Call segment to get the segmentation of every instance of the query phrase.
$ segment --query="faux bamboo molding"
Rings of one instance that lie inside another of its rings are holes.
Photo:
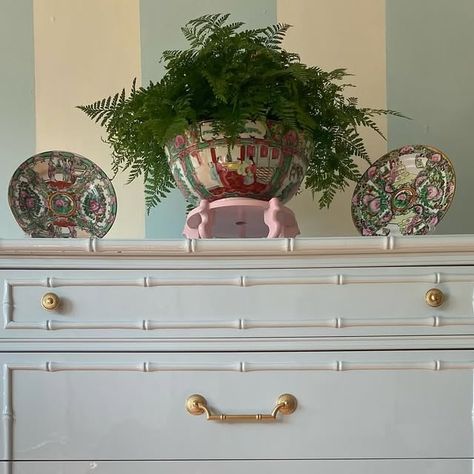
[[[68,278],[51,276],[40,279],[29,279],[5,280],[4,286],[17,287],[41,287],[48,288],[71,287],[141,287],[148,288],[166,286],[181,287],[192,286],[225,286],[246,287],[276,285],[339,285],[382,284],[400,284],[417,283],[436,284],[460,282],[467,282],[474,283],[474,274],[467,274],[451,272],[433,272],[422,274],[401,273],[397,274],[374,274],[362,275],[341,273],[329,275],[319,275],[297,276],[286,275],[282,276],[237,274],[230,277],[185,276],[181,277],[159,277],[141,276],[137,278],[110,279],[96,278]]]
[[[104,322],[96,321],[71,321],[47,320],[35,322],[18,322],[10,320],[4,320],[4,328],[10,330],[44,330],[48,331],[69,330],[113,330],[117,329],[147,331],[187,329],[191,330],[216,329],[248,330],[253,329],[273,329],[284,328],[288,329],[307,328],[330,328],[337,329],[363,327],[428,327],[435,328],[455,326],[474,326],[474,317],[444,317],[434,316],[421,318],[371,318],[361,319],[335,318],[316,320],[288,320],[264,321],[241,319],[214,321],[198,321],[191,319],[187,321],[170,321],[148,320]]]
[[[206,239],[190,240],[186,239],[172,240],[113,240],[92,238],[88,239],[79,238],[66,241],[59,239],[26,239],[18,240],[0,239],[0,256],[13,255],[55,255],[59,256],[80,255],[110,255],[155,257],[164,256],[182,256],[190,254],[224,256],[275,255],[293,254],[298,255],[333,255],[380,254],[389,253],[394,254],[433,253],[444,254],[464,252],[474,253],[474,238],[469,235],[445,236],[392,236],[359,237],[338,237],[263,239]]]

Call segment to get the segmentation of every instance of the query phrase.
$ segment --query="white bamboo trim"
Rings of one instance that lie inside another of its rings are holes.
[[[238,330],[261,329],[278,329],[285,328],[289,329],[306,328],[329,328],[336,329],[366,327],[427,327],[434,328],[456,326],[474,326],[474,317],[447,317],[433,316],[421,318],[367,318],[363,319],[333,318],[317,320],[281,320],[265,321],[242,319],[214,321],[197,321],[193,320],[181,321],[163,321],[146,319],[134,321],[68,321],[52,320],[25,322],[7,320],[3,328],[11,330],[43,330],[47,331],[70,330],[137,330],[146,331],[187,329],[191,330],[208,329],[229,329]]]
[[[336,360],[329,362],[324,362],[313,364],[277,364],[271,363],[267,364],[242,363],[244,365],[240,372],[267,371],[335,371],[340,372],[344,371],[397,370],[421,370],[426,371],[455,370],[474,369],[474,361],[455,361],[457,362],[436,360],[430,361],[392,361],[370,362],[358,362],[350,361]]]
[[[43,287],[48,288],[71,287],[141,287],[178,286],[244,286],[242,280],[244,277],[237,275],[234,277],[227,277],[217,276],[213,278],[197,277],[191,278],[186,276],[174,278],[167,277],[159,278],[150,277],[146,276],[137,278],[119,279],[98,279],[76,278],[67,278],[47,277],[43,279],[33,280],[24,279],[7,281],[11,287]]]
[[[51,276],[40,279],[28,279],[6,280],[4,284],[13,287],[44,287],[48,288],[69,287],[144,287],[177,286],[231,286],[244,287],[278,285],[326,285],[393,284],[421,283],[432,284],[474,282],[474,274],[467,274],[451,272],[429,272],[422,274],[403,273],[397,274],[370,274],[366,275],[346,274],[295,276],[288,275],[280,276],[251,276],[243,274],[227,277],[220,275],[213,277],[201,276],[197,272],[197,276],[169,277],[155,277],[145,276],[136,278],[114,279],[84,278],[60,278]]]
[[[3,364],[2,369],[2,377],[3,391],[2,396],[3,400],[2,409],[2,416],[4,439],[2,446],[3,450],[2,457],[3,460],[13,460],[13,424],[14,420],[12,384],[12,370],[7,364]]]
[[[4,281],[4,290],[2,306],[3,306],[3,315],[4,327],[6,328],[9,323],[13,320],[13,304],[12,299],[11,286],[8,281]]]
[[[186,254],[191,252],[191,241],[185,239],[156,241],[150,240],[105,240],[94,238],[79,238],[77,239],[26,239],[16,240],[0,239],[0,254],[42,255],[46,254],[50,255],[105,254],[120,254],[124,252],[133,255],[139,254],[144,255],[171,255]]]
[[[220,321],[161,321],[144,319],[136,321],[114,321],[110,322],[92,321],[68,321],[50,320],[35,322],[18,322],[10,321],[5,326],[6,329],[35,330],[44,330],[53,331],[57,330],[78,329],[84,330],[89,329],[95,330],[99,329],[104,330],[114,329],[137,330],[149,331],[154,330],[181,329],[244,329],[241,325],[242,320]]]
[[[130,363],[75,363],[51,361],[46,361],[39,363],[12,363],[4,367],[4,374],[10,371],[35,371],[52,372],[75,371],[100,371],[123,372],[192,372],[196,371],[215,372],[251,372],[282,371],[340,371],[403,370],[442,371],[447,370],[474,370],[474,360],[448,361],[439,360],[377,361],[355,361],[333,360],[316,363],[268,363],[241,361],[236,361],[228,363],[160,363],[147,361]],[[11,391],[11,383],[6,393],[4,388],[4,395],[9,405],[4,405],[3,413],[11,414],[11,396],[8,400],[8,395]]]
[[[228,239],[170,240],[164,241],[138,240],[78,239],[28,239],[16,240],[0,239],[0,255],[55,255],[59,256],[78,255],[105,255],[136,256],[140,255],[149,257],[166,256],[184,256],[188,254],[223,256],[278,255],[318,255],[397,254],[430,253],[437,254],[446,254],[463,252],[474,253],[474,235],[458,235],[456,236],[413,236],[348,237],[281,239]]]

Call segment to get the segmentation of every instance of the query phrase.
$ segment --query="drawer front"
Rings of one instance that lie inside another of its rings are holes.
[[[474,325],[473,308],[474,271],[469,267],[417,268],[288,269],[246,270],[164,270],[147,273],[143,271],[40,271],[3,271],[3,323],[0,327],[0,337],[57,338],[65,337],[150,338],[253,337],[306,336],[473,334]],[[444,302],[438,307],[429,306],[425,300],[426,291],[435,288],[444,293]],[[47,310],[42,307],[42,296],[53,291],[59,298],[58,308]]]
[[[2,459],[24,461],[55,460],[223,460],[393,458],[471,458],[473,454],[473,383],[474,351],[404,352],[311,353],[107,354],[3,354],[0,359],[3,369],[2,386]],[[184,407],[189,396],[196,393],[205,396],[211,413],[238,414],[271,413],[280,394],[292,393],[299,404],[294,414],[278,415],[275,421],[227,423],[207,420],[204,415],[190,415]]]
[[[98,472],[102,474],[128,474],[132,472],[136,474],[220,474],[224,473],[229,474],[286,474],[290,471],[294,474],[312,474],[316,473],[329,474],[399,474],[403,472],[410,474],[472,474],[473,461],[469,460],[364,460],[324,461],[280,461],[198,461],[182,462],[178,461],[166,462],[153,461],[145,462],[108,461],[72,462],[17,462],[13,464],[13,474],[80,474]],[[0,462],[0,474],[7,473],[6,468]]]

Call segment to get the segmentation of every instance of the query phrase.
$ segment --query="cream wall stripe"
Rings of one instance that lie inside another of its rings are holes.
[[[85,104],[109,95],[125,87],[129,87],[134,77],[141,81],[139,0],[34,0],[35,71],[36,77],[36,151],[59,149],[74,151],[93,160],[110,175],[110,149],[100,140],[104,133],[98,125],[92,123],[82,112],[74,107],[79,104]],[[118,214],[116,222],[107,237],[117,237],[140,238],[144,236],[144,212],[143,185],[139,182],[124,186],[125,177],[120,177],[113,182],[118,196]]]
[[[354,89],[349,89],[349,93],[359,97],[359,105],[377,108],[386,108],[386,64],[385,41],[385,2],[381,0],[277,0],[277,21],[293,25],[287,36],[284,47],[301,55],[302,61],[310,65],[316,65],[328,70],[344,67],[355,76],[349,78],[351,83],[358,87]],[[351,187],[350,192],[337,196],[329,210],[319,211],[309,192],[293,198],[289,205],[295,212],[303,236],[338,235],[350,235],[356,233],[350,214]],[[386,142],[371,133],[366,135],[368,151],[372,158],[376,159],[387,151]],[[386,119],[379,122],[382,130],[386,130]],[[363,162],[362,169],[366,169]]]

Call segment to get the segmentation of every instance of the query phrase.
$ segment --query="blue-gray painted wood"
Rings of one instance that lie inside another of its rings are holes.
[[[161,0],[141,0],[140,5],[141,41],[142,83],[147,84],[150,80],[156,81],[163,75],[164,69],[159,60],[164,50],[186,48],[187,43],[180,29],[186,22],[201,15],[220,12],[224,13],[231,12],[233,20],[246,22],[249,27],[257,27],[277,23],[276,0],[202,0],[198,2],[194,0],[180,0],[172,2]],[[164,201],[147,216],[145,226],[145,235],[149,238],[175,238],[180,236],[185,222],[185,202],[179,191],[174,190]]]
[[[389,119],[389,145],[391,149],[407,144],[417,143],[434,145],[447,153],[454,165],[457,176],[457,189],[454,203],[438,228],[437,233],[474,233],[474,221],[470,212],[474,198],[474,162],[472,141],[474,121],[474,63],[472,50],[474,43],[474,2],[470,0],[386,0],[387,40],[387,106],[410,116],[412,120]]]
[[[9,209],[7,193],[9,180],[18,165],[35,152],[35,101],[34,68],[33,9],[33,0],[0,0],[0,66],[1,76],[0,99],[0,161],[1,165],[0,182],[0,236],[6,238],[20,237],[24,234],[15,221]]]

